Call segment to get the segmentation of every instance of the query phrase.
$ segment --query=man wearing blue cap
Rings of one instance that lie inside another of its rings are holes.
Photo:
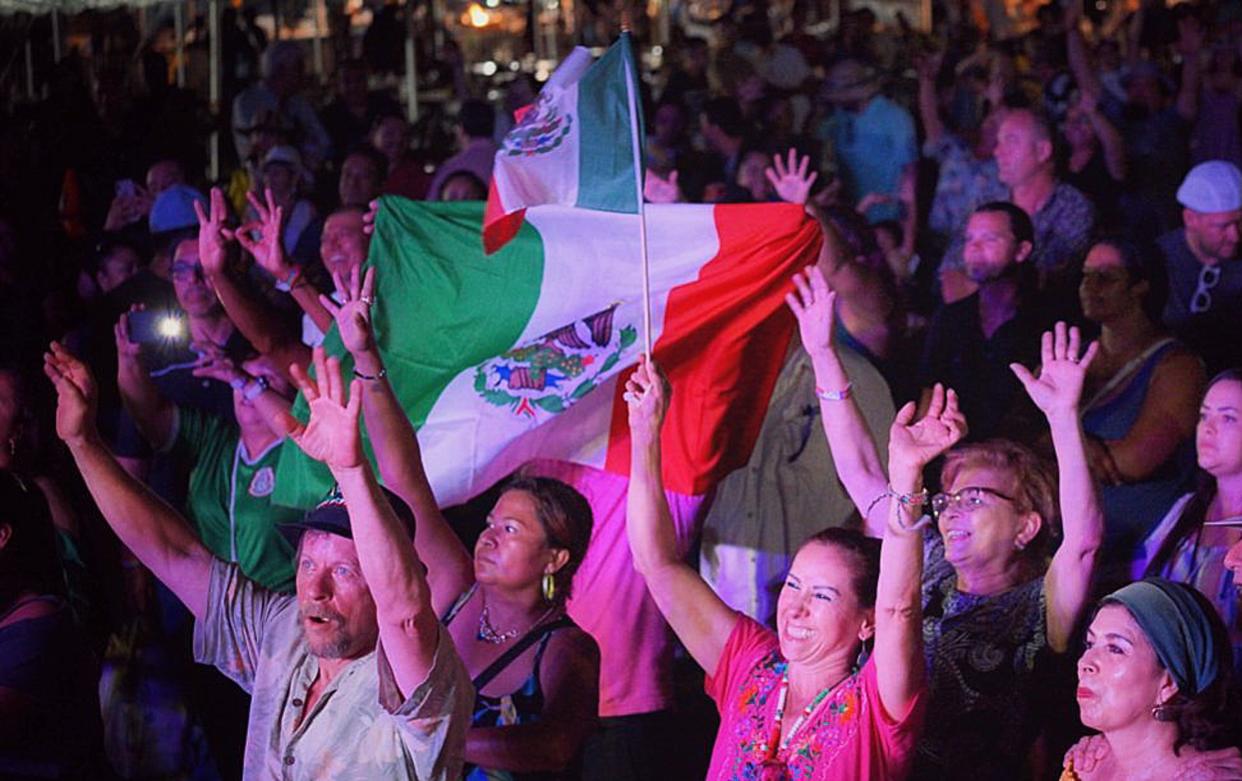
[[[1238,262],[1239,234],[1242,229],[1242,172],[1231,162],[1215,160],[1198,164],[1188,173],[1177,192],[1177,199],[1182,206],[1184,227],[1164,235],[1157,241],[1168,273],[1169,294],[1162,321],[1206,360],[1210,374],[1242,362],[1238,337],[1242,324],[1242,262]]]
[[[328,465],[340,489],[288,530],[297,543],[296,597],[270,593],[242,576],[237,567],[214,558],[190,531],[185,521],[124,471],[102,443],[94,424],[95,384],[85,366],[55,342],[45,357],[45,371],[58,390],[57,432],[69,448],[101,512],[126,546],[182,600],[195,617],[195,658],[218,667],[252,695],[243,779],[264,779],[458,779],[474,695],[470,679],[432,609],[425,571],[412,545],[414,518],[407,507],[381,489],[362,453],[359,427],[361,395],[356,379],[346,394],[338,360],[314,351],[315,381],[298,367],[292,372],[312,411],[308,424],[287,420],[290,437],[310,455]]]

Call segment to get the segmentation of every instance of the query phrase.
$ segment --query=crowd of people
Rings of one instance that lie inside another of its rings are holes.
[[[168,62],[121,26],[59,64],[42,103],[8,108],[0,131],[0,541],[0,778],[131,779],[1080,779],[1242,780],[1242,3],[1141,1],[1042,5],[1025,20],[1012,3],[934,3],[930,34],[844,7],[835,28],[811,35],[805,7],[739,2],[712,25],[683,20],[656,71],[644,72],[646,200],[652,203],[792,203],[819,229],[819,260],[789,280],[788,317],[798,325],[748,462],[700,498],[665,491],[660,431],[675,388],[648,355],[626,377],[630,473],[587,476],[583,464],[535,460],[470,505],[442,508],[425,473],[416,429],[389,377],[371,312],[385,259],[367,256],[379,197],[482,201],[513,109],[533,101],[538,84],[519,73],[499,91],[471,83],[452,41],[453,134],[415,133],[396,97],[377,88],[382,46],[336,58],[333,94],[318,96],[306,81],[306,52],[290,39],[267,42],[249,15],[227,17],[256,49],[228,72],[223,169],[215,182],[202,174],[208,132],[201,96],[170,85]],[[334,488],[309,512],[279,504],[277,478],[282,448],[297,447],[331,474]],[[329,333],[346,355],[324,352]]]

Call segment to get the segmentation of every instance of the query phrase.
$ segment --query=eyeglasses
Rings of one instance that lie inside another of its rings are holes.
[[[1196,289],[1190,300],[1189,307],[1191,313],[1198,314],[1204,313],[1211,309],[1212,303],[1211,290],[1216,287],[1219,282],[1222,268],[1218,265],[1205,265],[1201,268]]]
[[[171,275],[174,280],[181,281],[188,281],[196,277],[200,278],[204,278],[203,266],[199,263],[175,262],[171,267]]]
[[[939,515],[956,504],[968,512],[987,505],[986,497],[991,496],[1005,501],[1014,502],[1015,498],[994,489],[980,486],[969,486],[953,494],[939,493],[931,497],[931,506],[934,514]]]

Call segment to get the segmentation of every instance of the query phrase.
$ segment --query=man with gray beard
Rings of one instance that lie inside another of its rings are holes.
[[[88,369],[56,342],[45,356],[45,372],[58,390],[57,433],[68,447],[100,511],[122,541],[193,612],[195,659],[215,665],[252,695],[243,779],[444,780],[459,778],[474,694],[470,679],[432,608],[425,570],[413,547],[414,517],[406,505],[380,487],[362,453],[360,433],[361,380],[354,381],[347,395],[338,360],[314,350],[315,381],[298,366],[291,373],[312,408],[309,423],[287,419],[287,434],[312,457],[328,465],[339,488],[288,531],[296,538],[296,596],[273,594],[244,577],[236,565],[214,558],[177,514],[121,468],[102,441],[95,426],[96,387]]]

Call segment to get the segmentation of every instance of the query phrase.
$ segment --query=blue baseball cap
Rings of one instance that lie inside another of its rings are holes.
[[[207,206],[208,200],[201,192],[187,185],[179,184],[166,189],[157,196],[152,206],[149,218],[149,230],[154,235],[198,226],[198,221],[194,206],[195,201]]]

